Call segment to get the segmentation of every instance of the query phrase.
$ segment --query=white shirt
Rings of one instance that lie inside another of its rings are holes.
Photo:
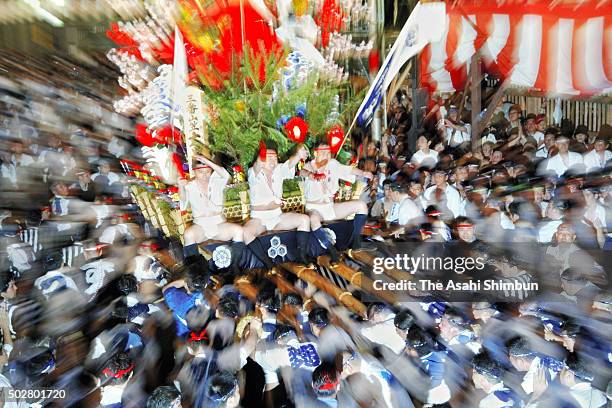
[[[103,407],[107,405],[119,404],[121,401],[123,392],[127,385],[127,381],[126,383],[118,385],[112,385],[101,387],[101,397],[100,406]]]
[[[514,230],[515,226],[511,219],[504,212],[500,212],[500,225],[502,229],[509,230]]]
[[[397,212],[398,216],[398,223],[401,225],[416,224],[422,221],[423,216],[423,212],[412,199],[406,197],[399,203]]]
[[[558,228],[563,222],[562,220],[550,220],[548,221],[544,221],[540,226],[538,230],[538,239],[537,237],[539,243],[551,243],[553,236],[556,232]]]
[[[35,257],[32,248],[29,244],[25,243],[15,243],[7,246],[6,250],[8,258],[13,266],[20,272],[24,272],[32,268],[31,263],[34,263]]]
[[[55,196],[55,197],[51,199],[51,210],[54,215],[61,216],[68,215],[69,211],[69,206],[70,200],[66,198],[58,196]],[[59,206],[60,208],[57,208],[57,204],[56,203],[59,199]],[[60,210],[61,209],[61,211],[57,211]]]
[[[43,294],[47,298],[57,291],[63,288],[71,289],[77,291],[79,290],[73,279],[67,276],[59,269],[54,271],[50,271],[35,280],[34,284]]]
[[[112,215],[113,207],[105,204],[96,204],[91,206],[90,205],[91,210],[95,213],[97,222],[94,228],[97,228],[102,225],[104,221]]]
[[[321,363],[317,348],[317,344],[311,342],[301,343],[296,339],[291,339],[285,347],[280,346],[276,347],[256,349],[254,359],[262,368],[265,374],[266,384],[272,384],[278,382],[277,370],[282,367],[287,367],[300,368],[312,371]]]
[[[548,158],[549,153],[548,148],[544,145],[543,145],[536,151],[535,156],[539,158]]]
[[[540,357],[535,357],[532,361],[529,369],[523,378],[521,385],[526,394],[531,394],[533,391],[533,385],[534,377],[541,365]],[[548,371],[551,379],[555,378],[558,373],[549,368]]]
[[[288,161],[276,166],[272,173],[271,180],[271,184],[268,180],[262,168],[257,174],[254,167],[249,168],[248,173],[249,192],[250,200],[252,206],[260,206],[269,204],[273,202],[277,204],[282,204],[283,188],[283,180],[295,178],[295,167],[290,165]]]
[[[108,178],[109,184],[110,185],[112,184],[120,181],[120,178],[116,173],[110,172],[105,176]],[[98,172],[91,175],[91,179],[95,181],[96,178],[103,175],[102,174]]]
[[[447,207],[453,214],[453,218],[466,215],[465,208],[465,202],[459,193],[454,187],[447,183],[445,190],[446,202]],[[425,190],[424,195],[425,201],[426,199],[428,203],[436,205],[439,204],[435,200],[435,192],[437,187],[434,185]]]
[[[210,177],[208,183],[207,191],[203,191],[198,181],[196,180],[189,182],[185,187],[186,198],[187,204],[192,208],[192,214],[194,218],[215,215],[221,212],[223,208],[224,198],[224,189],[230,177],[229,173],[223,169],[223,172],[214,171]]]
[[[386,346],[396,354],[400,354],[405,348],[405,340],[401,338],[397,332],[392,319],[361,329],[361,334],[373,343],[380,344]]]
[[[367,358],[362,356],[360,367],[360,373],[364,375],[369,382],[380,387],[380,391],[385,403],[385,407],[390,408],[394,406],[392,399],[392,394],[390,385],[384,377],[381,372],[386,371],[382,365],[376,360]]]
[[[17,166],[23,166],[21,167],[29,166],[36,163],[35,162],[35,161],[30,155],[26,154],[21,154],[18,160],[17,161],[16,157],[14,153],[11,157],[11,163],[12,163]]]
[[[478,407],[481,408],[496,408],[509,407],[513,406],[512,401],[504,402],[499,399],[495,394],[495,391],[499,391],[505,388],[503,382],[499,382],[492,387],[489,394],[484,398],[480,401]]]
[[[579,404],[581,408],[598,408],[604,406],[606,403],[606,397],[604,393],[599,390],[592,388],[591,384],[584,382],[580,382],[571,387],[569,391],[571,395]]]
[[[116,157],[118,158],[124,155],[128,148],[128,144],[124,141],[121,139],[117,137],[113,137],[109,143],[108,146],[107,150]]]
[[[599,221],[605,230],[606,227],[607,229],[607,214],[606,207],[602,206],[601,204],[597,203],[595,209],[594,215]]]
[[[605,150],[602,158],[599,153],[594,150],[591,151],[583,155],[584,163],[587,169],[587,172],[596,171],[601,169],[605,167],[606,162],[612,159],[612,154],[609,150]]]
[[[459,145],[464,142],[469,142],[471,139],[470,133],[471,133],[469,124],[459,124],[466,127],[467,131],[465,132],[448,127],[446,128],[447,140],[447,144],[451,146],[451,147],[455,147]]]
[[[117,240],[122,237],[130,237],[132,236],[130,232],[127,224],[118,224],[112,225],[104,229],[98,240],[102,243],[112,244]]]
[[[579,153],[573,152],[568,152],[566,157],[566,161],[563,160],[561,155],[557,154],[549,159],[548,160],[546,166],[546,170],[551,170],[555,172],[558,177],[564,174],[567,170],[572,168],[578,165],[584,164],[583,158]]]
[[[83,265],[80,269],[85,272],[85,280],[89,287],[83,292],[92,297],[103,287],[106,276],[114,272],[115,268],[114,263],[103,259],[99,259]]]
[[[538,131],[536,131],[533,135],[529,135],[534,138],[538,144],[539,145],[544,138],[544,134],[542,132]]]
[[[353,166],[343,165],[335,159],[331,159],[325,167],[320,169],[315,169],[310,161],[305,167],[309,171],[325,174],[325,179],[321,180],[314,180],[309,178],[305,180],[305,195],[307,203],[328,203],[333,202],[334,194],[339,190],[339,180],[353,181],[354,177],[352,174]]]
[[[497,141],[495,137],[494,134],[490,133],[486,136],[481,138],[481,145],[482,145],[487,142],[490,142],[496,145]]]
[[[16,156],[12,154],[10,162],[5,163],[4,162],[0,168],[0,173],[2,177],[10,179],[12,184],[17,184],[17,167],[26,167],[31,165],[35,163],[32,157],[26,154],[22,154],[18,160],[14,157]]]
[[[74,157],[66,155],[61,156],[61,164],[63,168],[62,175],[62,176],[66,176],[69,172],[73,170],[77,167],[77,163]],[[118,178],[117,174],[111,173],[108,175],[113,174]],[[109,179],[110,181],[110,176]]]
[[[438,162],[438,152],[432,149],[429,149],[429,153],[425,153],[423,150],[419,150],[412,155],[410,162],[418,167],[422,166],[426,166],[431,168],[435,166]]]

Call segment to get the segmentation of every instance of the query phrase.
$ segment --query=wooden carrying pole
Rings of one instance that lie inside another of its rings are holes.
[[[366,306],[354,297],[351,292],[345,291],[339,288],[326,278],[320,275],[314,270],[306,268],[305,266],[294,263],[284,263],[281,264],[283,268],[297,276],[298,278],[314,285],[319,289],[329,294],[341,304],[363,317],[366,317]]]
[[[378,291],[374,289],[373,281],[368,277],[363,274],[363,272],[354,270],[344,263],[340,263],[332,267],[330,263],[330,258],[327,256],[320,256],[318,259],[319,264],[331,270],[349,281],[349,283],[362,289],[366,292],[385,301],[393,306],[397,302],[397,298],[389,291]]]
[[[283,295],[290,293],[297,293],[303,296],[303,292],[289,282],[281,275],[280,276],[279,272],[274,268],[266,273],[266,278],[273,282]]]
[[[283,296],[289,293],[296,293],[302,296],[303,302],[303,309],[309,312],[310,310],[318,305],[313,298],[306,298],[305,292],[301,289],[292,284],[280,273],[274,268],[266,273],[266,278],[273,282],[283,295]]]
[[[234,282],[234,284],[240,293],[246,297],[250,302],[256,303],[256,301],[258,290],[251,282],[249,277],[245,275],[237,278]]]
[[[478,128],[478,135],[491,119],[495,112],[495,109],[499,103],[503,98],[505,90],[507,89],[510,83],[509,77],[500,83],[494,93],[490,98],[483,116],[477,124]]]
[[[377,257],[371,253],[362,250],[358,251],[349,250],[347,253],[349,257],[358,262],[366,264],[370,266],[374,266],[374,259]],[[409,273],[400,270],[395,268],[385,268],[383,265],[383,272],[388,276],[397,281],[410,281],[414,279],[414,276]]]

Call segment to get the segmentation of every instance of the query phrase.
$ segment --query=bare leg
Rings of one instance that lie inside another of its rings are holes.
[[[195,273],[204,275],[208,273],[208,265],[204,258],[200,254],[198,248],[199,243],[205,240],[205,236],[203,227],[194,223],[184,232],[184,263]]]
[[[307,232],[310,231],[310,220],[309,216],[305,214],[293,213],[284,213],[280,215],[280,222],[276,225],[275,229],[286,230],[295,230]]]
[[[266,229],[259,219],[252,218],[244,225],[243,230],[244,242],[248,245],[260,235],[266,231]]]
[[[333,204],[337,219],[343,219],[350,215],[355,214],[353,222],[353,228],[351,240],[352,242],[350,246],[353,249],[361,249],[361,234],[367,220],[367,215],[368,209],[366,203],[359,200],[354,200],[346,202]]]
[[[218,232],[213,238],[217,240],[227,241],[242,242],[244,241],[244,236],[243,229],[242,225],[231,223],[224,222],[218,225]]]
[[[316,210],[314,210],[309,213],[310,219],[310,226],[312,231],[314,231],[321,227],[321,223],[323,218]]]
[[[319,212],[313,209],[309,214],[310,215],[311,229],[313,234],[317,239],[323,248],[327,249],[330,254],[332,264],[337,263],[339,259],[339,255],[333,243],[330,239],[326,232],[321,228],[323,218]]]
[[[334,211],[336,215],[336,219],[343,219],[353,214],[367,214],[368,210],[367,205],[365,202],[358,200],[353,200],[348,202],[336,203],[334,205]]]
[[[199,243],[205,241],[205,236],[203,228],[199,225],[193,224],[185,231],[184,236],[184,245],[186,246]]]
[[[274,265],[268,256],[260,241],[256,238],[267,230],[259,219],[255,218],[251,218],[245,225],[243,229],[245,243],[259,260],[264,263],[267,269],[271,269]]]
[[[243,256],[245,245],[243,241],[244,237],[243,227],[238,224],[223,222],[218,227],[217,233],[213,238],[218,240],[227,241],[232,241],[230,245],[231,259],[230,270],[233,275],[238,275],[240,272],[240,264]]]

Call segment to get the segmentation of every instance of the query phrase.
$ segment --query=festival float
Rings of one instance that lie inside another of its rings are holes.
[[[132,197],[146,219],[169,239],[183,242],[183,234],[191,220],[190,211],[180,201],[177,184],[180,177],[192,178],[196,155],[202,155],[231,170],[232,179],[225,189],[223,214],[228,222],[245,223],[250,215],[248,188],[245,173],[260,152],[262,142],[273,142],[278,148],[279,162],[283,161],[302,144],[311,150],[317,141],[327,141],[339,162],[356,164],[358,157],[346,133],[362,95],[352,84],[349,68],[351,61],[368,58],[373,43],[355,43],[344,28],[354,24],[353,1],[323,0],[301,0],[272,2],[221,0],[204,4],[196,0],[164,1],[146,2],[145,12],[134,20],[114,22],[106,34],[117,45],[106,55],[119,69],[122,75],[118,80],[124,95],[115,101],[114,108],[119,113],[138,118],[134,138],[141,144],[144,162],[121,160],[121,166],[129,179]],[[261,238],[270,258],[277,264],[295,260],[295,239],[293,232],[273,232]],[[284,181],[282,211],[304,212],[304,183],[301,177]],[[229,267],[231,254],[226,243],[207,241],[199,246],[213,272]],[[328,230],[341,249],[348,247],[352,227],[349,219],[329,225]],[[342,180],[337,197],[338,202],[360,196],[364,185],[354,180]],[[244,270],[264,266],[250,254],[241,263]],[[325,251],[315,239],[310,248],[313,256],[322,255]]]

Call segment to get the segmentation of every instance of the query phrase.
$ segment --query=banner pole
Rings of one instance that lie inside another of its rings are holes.
[[[344,145],[352,130],[357,120],[357,116],[356,114],[349,128],[345,134],[341,144],[336,154],[336,158]]]

